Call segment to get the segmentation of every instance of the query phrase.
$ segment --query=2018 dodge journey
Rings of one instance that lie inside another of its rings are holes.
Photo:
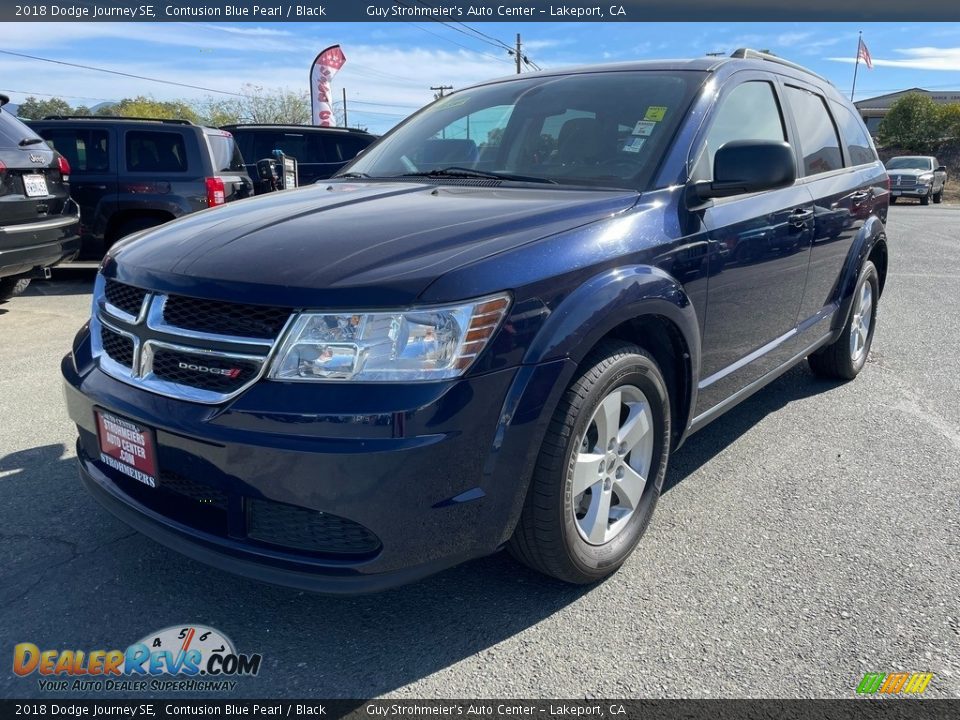
[[[78,454],[83,481],[96,498],[124,521],[175,550],[230,571],[272,582],[328,592],[364,592],[406,582],[505,546],[529,566],[572,583],[589,583],[614,572],[631,554],[652,517],[672,449],[737,403],[804,358],[816,374],[851,380],[865,366],[887,269],[887,176],[857,113],[827,81],[786,61],[744,49],[730,58],[636,63],[537,73],[487,83],[443,97],[398,126],[327,183],[202,212],[132,236],[110,249],[96,280],[92,316],[62,364],[69,413],[79,429]]]

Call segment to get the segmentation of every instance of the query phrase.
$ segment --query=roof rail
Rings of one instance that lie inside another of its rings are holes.
[[[270,123],[248,122],[241,122],[239,123],[229,123],[219,126],[220,129],[233,128],[258,127],[271,128],[303,128],[327,130],[334,130],[365,134],[370,134],[368,131],[353,127],[335,126],[320,126],[296,123]]]
[[[831,81],[824,77],[801,65],[785,59],[768,52],[759,51],[748,48],[739,48],[732,53],[730,57],[736,59],[754,59],[763,60],[779,64],[815,77],[823,81],[833,85]]]
[[[57,115],[48,115],[42,118],[44,120],[101,120],[122,121],[153,122],[165,124],[186,125],[191,126],[195,124],[189,120],[181,119],[153,118],[124,116],[102,115]]]

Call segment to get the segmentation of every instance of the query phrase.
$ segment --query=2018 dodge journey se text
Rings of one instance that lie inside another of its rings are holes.
[[[329,182],[198,213],[125,239],[111,249],[96,280],[92,316],[62,364],[69,413],[79,429],[78,453],[83,483],[118,517],[169,547],[218,567],[270,582],[327,592],[366,592],[412,580],[505,546],[531,567],[571,583],[589,583],[616,571],[636,546],[658,502],[671,450],[719,415],[804,358],[818,375],[852,380],[867,362],[887,268],[887,177],[860,119],[847,101],[824,79],[778,58],[743,49],[730,58],[636,63],[537,73],[486,83],[443,97],[392,130]]]

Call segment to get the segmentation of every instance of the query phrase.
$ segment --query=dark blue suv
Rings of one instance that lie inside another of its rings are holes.
[[[617,570],[633,550],[651,519],[671,452],[693,433],[803,359],[820,375],[851,380],[865,366],[887,269],[885,222],[889,199],[886,173],[857,114],[828,81],[776,57],[744,50],[730,58],[624,64],[539,73],[490,82],[441,98],[383,137],[330,182],[199,213],[126,239],[110,250],[95,283],[93,313],[62,365],[69,413],[79,429],[78,453],[83,481],[98,500],[127,523],[178,551],[227,570],[276,583],[330,592],[368,591],[402,583],[504,547],[533,568],[573,583],[589,583]]]

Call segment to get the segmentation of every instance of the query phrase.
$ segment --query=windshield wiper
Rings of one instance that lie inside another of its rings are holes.
[[[404,173],[393,177],[438,177],[461,178],[477,178],[494,179],[510,181],[552,184],[559,184],[554,180],[546,178],[478,170],[464,167],[452,166],[445,168],[421,172]]]
[[[331,179],[354,178],[367,178],[371,177],[366,173],[360,172],[349,172],[347,173],[341,174],[333,176]]]
[[[19,146],[23,147],[44,142],[43,138],[39,137],[32,138],[25,138],[19,141]]]

